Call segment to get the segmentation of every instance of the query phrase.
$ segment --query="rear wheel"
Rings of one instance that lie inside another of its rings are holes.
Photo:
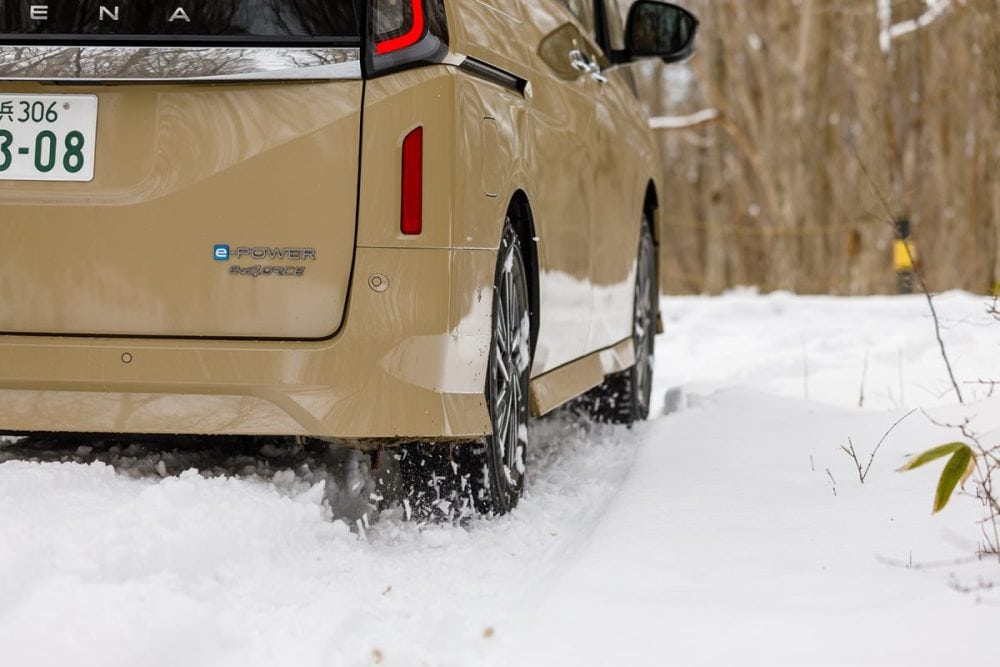
[[[607,377],[601,385],[587,393],[582,400],[583,405],[597,421],[628,425],[647,419],[649,415],[654,361],[654,350],[659,294],[657,259],[655,246],[649,225],[643,222],[637,258],[637,271],[634,294],[633,325],[632,335],[636,362],[631,368]]]
[[[512,226],[508,222],[502,236],[495,276],[493,307],[493,328],[485,394],[488,403],[493,433],[490,437],[462,449],[464,467],[469,471],[472,496],[477,510],[486,514],[504,514],[515,508],[524,490],[525,476],[525,457],[528,441],[528,397],[531,360],[530,304],[528,294],[528,281],[520,241]]]
[[[528,389],[531,360],[530,310],[527,275],[519,238],[508,222],[502,236],[495,275],[492,316],[492,333],[485,391],[492,427],[492,435],[479,441],[461,445],[412,445],[405,447],[400,458],[401,473],[407,493],[420,517],[459,518],[470,506],[482,515],[499,515],[507,513],[515,508],[523,492],[525,483],[525,457],[528,441]]]

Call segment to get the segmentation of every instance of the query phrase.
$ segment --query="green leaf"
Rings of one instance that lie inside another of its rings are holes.
[[[961,449],[956,450],[946,465],[942,473],[935,496],[934,513],[938,513],[945,508],[959,482],[965,475],[973,459],[973,450],[963,444]]]
[[[927,451],[913,458],[905,465],[897,471],[902,472],[913,470],[938,459],[952,454],[968,446],[963,443],[956,442],[937,447]]]
[[[967,467],[961,478],[959,485],[964,489],[967,482],[969,480],[976,470],[976,459],[974,454],[970,459]]]

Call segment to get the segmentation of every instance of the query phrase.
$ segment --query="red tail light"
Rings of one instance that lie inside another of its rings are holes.
[[[376,18],[376,55],[384,55],[412,46],[423,38],[425,27],[423,0],[377,0],[375,4]]]
[[[442,63],[448,55],[448,30],[445,12],[445,0],[368,0],[367,25],[366,31],[369,37],[364,64],[365,76],[370,78],[423,65]]]
[[[423,127],[418,127],[409,133],[404,140],[402,150],[401,220],[400,227],[402,234],[407,235],[420,235],[422,231],[423,193]]]

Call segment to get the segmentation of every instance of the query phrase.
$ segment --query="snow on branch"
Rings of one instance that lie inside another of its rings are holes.
[[[686,116],[660,116],[650,118],[650,127],[653,129],[670,130],[689,129],[699,127],[710,123],[719,119],[721,114],[717,109],[712,108],[708,108]]]
[[[893,40],[918,31],[930,25],[947,12],[952,6],[951,0],[925,0],[927,8],[925,12],[916,18],[892,24],[892,13],[891,0],[877,0],[879,21],[881,26],[879,40],[881,48],[884,53],[890,53],[891,45]]]

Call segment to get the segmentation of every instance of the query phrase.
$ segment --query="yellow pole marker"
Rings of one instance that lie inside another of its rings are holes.
[[[896,239],[893,245],[893,261],[897,279],[898,290],[900,294],[912,294],[914,287],[917,256],[916,248],[910,239],[911,233],[911,222],[905,218],[895,221]]]
[[[894,242],[894,267],[897,272],[913,270],[916,258],[916,251],[913,243],[906,240],[898,239]]]

